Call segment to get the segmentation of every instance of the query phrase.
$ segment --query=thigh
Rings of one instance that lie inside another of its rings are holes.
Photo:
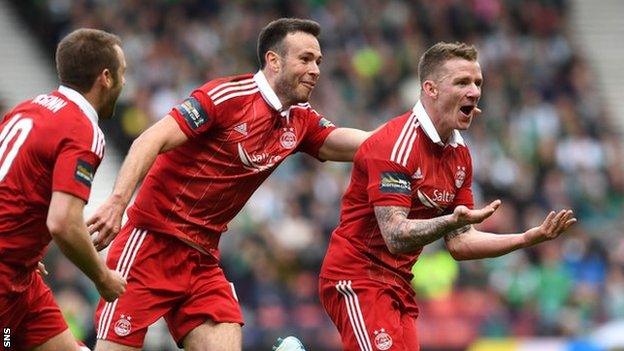
[[[400,308],[401,304],[396,295],[392,293],[391,288],[366,280],[352,280],[336,281],[320,278],[320,296],[322,304],[339,331],[345,350],[360,350],[364,351],[381,350],[417,350],[418,341],[410,336],[412,325],[408,323],[407,314]]]
[[[215,260],[208,264],[202,261],[211,260],[206,257],[197,258],[202,255],[198,252],[192,261],[196,262],[192,268],[193,274],[190,287],[185,298],[176,309],[169,312],[165,317],[169,329],[176,342],[181,346],[186,336],[199,327],[203,330],[211,330],[216,329],[210,323],[218,325],[232,325],[233,330],[240,330],[243,320],[233,284],[227,281],[223,272]]]
[[[25,304],[20,306],[22,311],[26,311],[21,324],[15,332],[19,335],[18,342],[26,349],[30,349],[36,346],[42,346],[51,343],[51,345],[66,345],[68,350],[72,350],[77,348],[77,343],[71,334],[59,308],[53,297],[52,291],[47,286],[38,274],[34,273],[32,284],[26,292]],[[54,350],[49,345],[42,349],[43,350]]]
[[[123,345],[109,341],[105,340],[98,340],[95,347],[94,351],[140,351],[141,349],[142,348],[137,348],[125,345]]]
[[[161,234],[154,234],[127,224],[113,242],[107,258],[107,264],[109,268],[118,270],[127,280],[126,292],[113,302],[106,302],[101,299],[96,311],[95,320],[98,340],[105,340],[111,343],[101,343],[101,349],[112,349],[115,344],[138,348],[142,347],[148,327],[174,307],[184,296],[187,276],[183,274],[173,275],[169,273],[173,269],[178,269],[178,255],[169,251],[176,250],[169,245],[168,238]]]
[[[56,351],[60,350],[75,351],[80,351],[81,347],[77,343],[69,329],[67,329],[59,334],[51,338],[42,344],[31,349],[33,351]]]
[[[241,325],[237,323],[217,323],[210,321],[206,321],[189,332],[184,338],[182,343],[185,351],[209,351],[213,350],[226,351],[240,351],[242,348],[242,340]]]

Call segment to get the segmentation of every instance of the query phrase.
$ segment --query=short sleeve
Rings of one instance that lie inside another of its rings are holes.
[[[170,114],[176,121],[186,136],[190,138],[193,138],[207,131],[214,123],[216,115],[216,108],[213,102],[204,91],[197,89],[190,96],[181,103],[173,107]]]
[[[364,156],[362,160],[365,169],[368,175],[368,183],[367,188],[369,203],[374,206],[390,206],[411,207],[412,199],[412,187],[410,173],[406,168],[390,160]]]
[[[319,159],[319,151],[324,142],[327,137],[336,127],[333,123],[318,113],[313,108],[308,108],[306,118],[307,125],[305,137],[299,147],[299,150],[304,152],[318,159]]]
[[[73,139],[67,139],[63,144],[60,151],[57,156],[54,167],[52,185],[52,190],[68,193],[82,199],[88,203],[92,183],[95,173],[101,161],[99,157],[90,150],[90,145],[88,146],[79,140]]]

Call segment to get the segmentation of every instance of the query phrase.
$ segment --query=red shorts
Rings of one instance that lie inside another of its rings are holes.
[[[413,313],[408,313],[404,307],[401,294],[390,286],[371,280],[353,280],[339,281],[320,278],[319,285],[320,299],[325,309],[340,333],[344,349],[350,351],[355,350],[364,351],[385,350],[400,351],[419,351],[416,317]]]
[[[195,328],[208,320],[220,323],[226,322],[243,324],[242,316],[233,285],[227,281],[216,259],[203,253],[172,236],[150,232],[136,228],[127,223],[112,244],[107,259],[108,267],[116,269],[127,279],[127,290],[120,298],[111,303],[100,300],[95,317],[98,338],[133,347],[141,348],[148,327],[163,316],[175,341],[180,345],[184,337]]]
[[[5,295],[0,295],[0,325],[4,338],[9,334],[10,350],[26,350],[42,344],[68,329],[67,325],[58,306],[55,302],[51,291],[37,272],[33,272],[32,284],[24,292]],[[5,345],[6,339],[3,339],[3,345]]]

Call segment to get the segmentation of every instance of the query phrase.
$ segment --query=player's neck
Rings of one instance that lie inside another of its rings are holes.
[[[435,124],[437,123],[434,123],[434,127],[435,127],[441,140],[444,144],[448,144],[448,142],[453,132],[453,128],[445,128],[440,125],[441,123]]]
[[[297,104],[286,97],[286,92],[278,86],[276,77],[271,71],[262,69],[262,71],[270,87],[276,95],[280,102],[282,106],[281,111],[289,110],[290,106]]]
[[[429,103],[425,99],[421,99],[424,108],[441,140],[445,144],[447,144],[453,132],[453,128],[445,125],[443,116],[443,112],[436,109],[434,105]]]

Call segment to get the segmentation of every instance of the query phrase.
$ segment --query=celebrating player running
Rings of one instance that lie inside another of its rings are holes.
[[[410,282],[412,278],[411,270],[424,246],[443,237],[452,256],[461,260],[500,256],[509,252],[555,238],[576,222],[571,210],[550,213],[541,225],[521,234],[499,235],[478,231],[471,225],[484,221],[501,205],[498,199],[481,209],[473,209],[471,156],[458,130],[466,130],[480,111],[477,106],[481,93],[482,77],[475,47],[460,43],[438,43],[425,52],[420,61],[421,98],[411,111],[393,119],[363,143],[355,156],[350,185],[343,199],[339,226],[333,233],[321,272],[320,285],[321,301],[340,332],[345,350],[419,350],[415,321],[418,312]]]

